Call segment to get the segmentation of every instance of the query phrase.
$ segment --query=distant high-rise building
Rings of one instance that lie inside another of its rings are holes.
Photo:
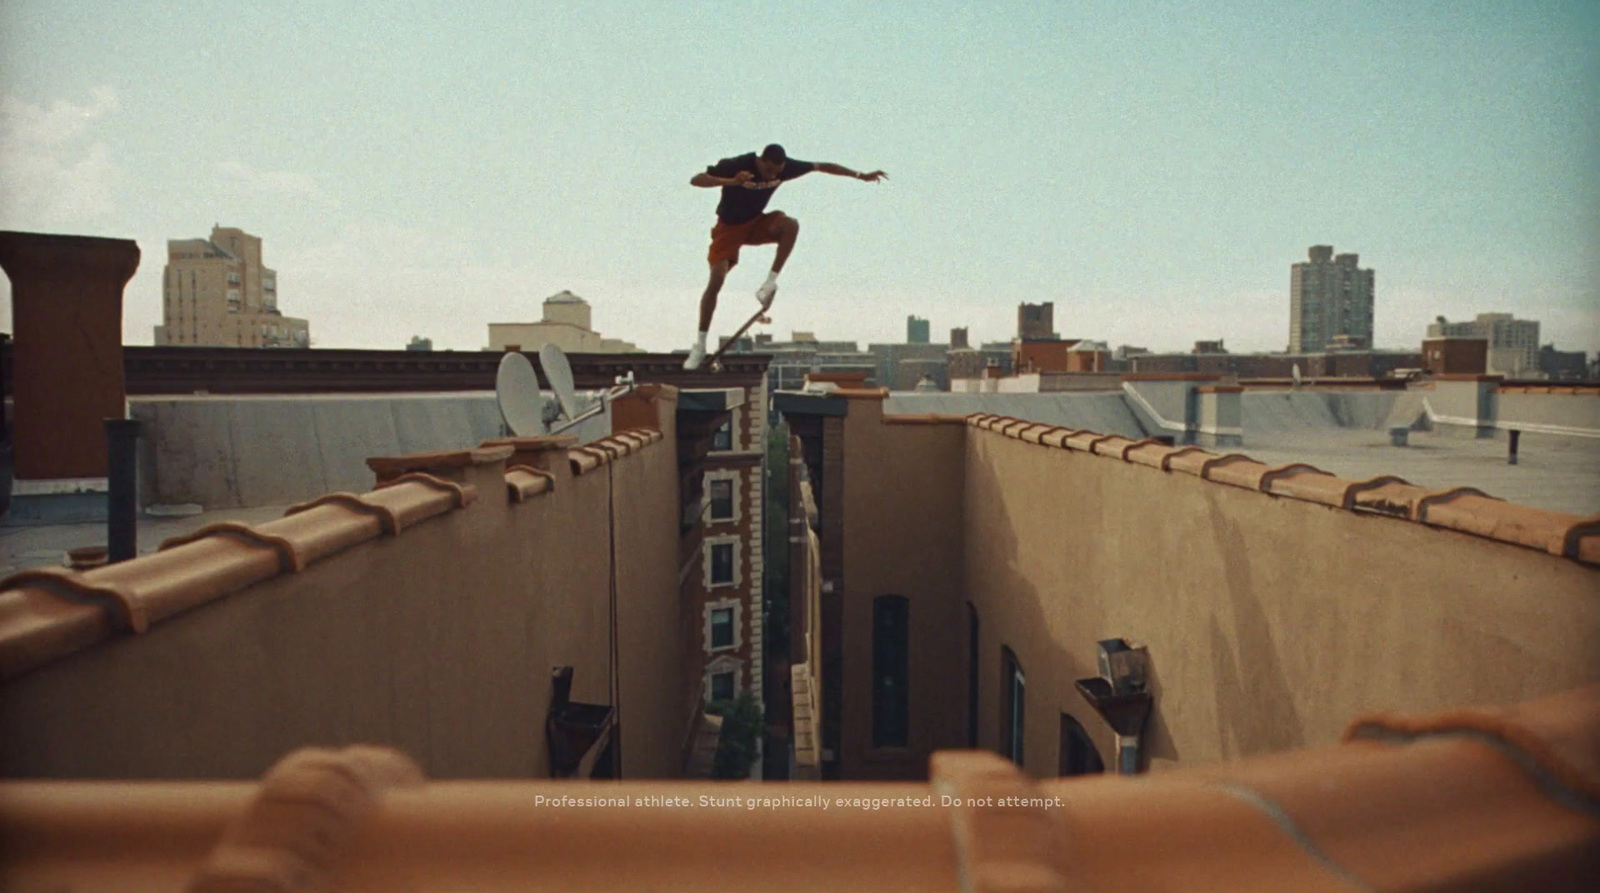
[[[1348,253],[1334,256],[1332,246],[1310,246],[1309,261],[1291,265],[1290,354],[1323,351],[1339,336],[1354,336],[1345,341],[1373,345],[1374,270],[1358,268],[1358,254]]]
[[[907,343],[914,344],[930,344],[930,324],[928,320],[912,315],[907,318]]]
[[[952,349],[963,348],[969,347],[968,339],[969,335],[968,330],[965,326],[960,328],[952,328],[950,335],[950,345]]]
[[[1053,302],[1048,302],[1041,304],[1020,304],[1018,311],[1018,339],[1022,341],[1042,341],[1059,340],[1059,335],[1053,330]]]
[[[1516,375],[1540,369],[1539,343],[1540,322],[1531,320],[1516,320],[1511,313],[1480,313],[1473,321],[1452,323],[1439,316],[1436,323],[1428,326],[1428,338],[1485,338],[1488,342],[1487,373]]]
[[[163,325],[154,328],[156,345],[252,347],[310,347],[309,325],[306,319],[284,317],[277,308],[276,272],[262,264],[262,240],[237,228],[214,227],[209,239],[168,240],[168,261],[164,270]]]

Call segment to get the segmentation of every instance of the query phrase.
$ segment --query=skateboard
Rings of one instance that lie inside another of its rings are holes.
[[[768,313],[776,295],[761,305],[760,309],[741,326],[712,354],[707,358],[706,365],[711,372],[722,372],[721,358],[756,323],[768,324],[772,321]]]

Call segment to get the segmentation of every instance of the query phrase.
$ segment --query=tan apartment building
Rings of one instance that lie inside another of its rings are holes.
[[[490,323],[488,327],[489,350],[519,350],[535,352],[545,344],[554,344],[567,353],[639,353],[638,346],[624,340],[604,337],[592,329],[592,309],[588,301],[566,290],[544,299],[541,321],[532,323]]]
[[[238,347],[284,347],[305,348],[310,346],[308,320],[283,316],[278,307],[277,272],[263,265],[262,239],[236,228],[215,226],[209,239],[168,240],[168,260],[163,273],[163,325],[155,327],[155,344]]]

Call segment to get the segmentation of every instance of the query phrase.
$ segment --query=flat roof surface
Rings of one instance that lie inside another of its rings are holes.
[[[1508,437],[1478,440],[1456,433],[1409,431],[1407,447],[1392,446],[1388,432],[1365,429],[1327,429],[1253,434],[1246,426],[1243,447],[1211,448],[1218,452],[1241,452],[1270,465],[1304,462],[1341,477],[1359,481],[1385,475],[1398,476],[1415,485],[1433,488],[1472,487],[1508,502],[1581,516],[1600,514],[1600,439],[1523,433],[1519,443],[1518,465],[1508,464]]]
[[[105,522],[17,526],[0,526],[0,577],[29,567],[65,565],[67,549],[107,545],[108,529]],[[236,521],[252,525],[282,518],[289,505],[284,505],[212,510],[191,516],[154,518],[141,514],[138,523],[137,549],[140,556],[156,552],[167,539],[191,533],[209,524],[225,521]]]

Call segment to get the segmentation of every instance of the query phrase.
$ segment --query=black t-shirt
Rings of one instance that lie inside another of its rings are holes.
[[[761,181],[755,178],[740,186],[724,186],[716,212],[720,221],[730,224],[740,224],[756,218],[763,212],[772,195],[781,182],[797,178],[813,171],[815,167],[814,163],[788,158],[776,180]],[[753,153],[723,159],[705,170],[710,175],[723,178],[735,176],[739,171],[748,171],[759,178],[756,165],[757,155]]]

